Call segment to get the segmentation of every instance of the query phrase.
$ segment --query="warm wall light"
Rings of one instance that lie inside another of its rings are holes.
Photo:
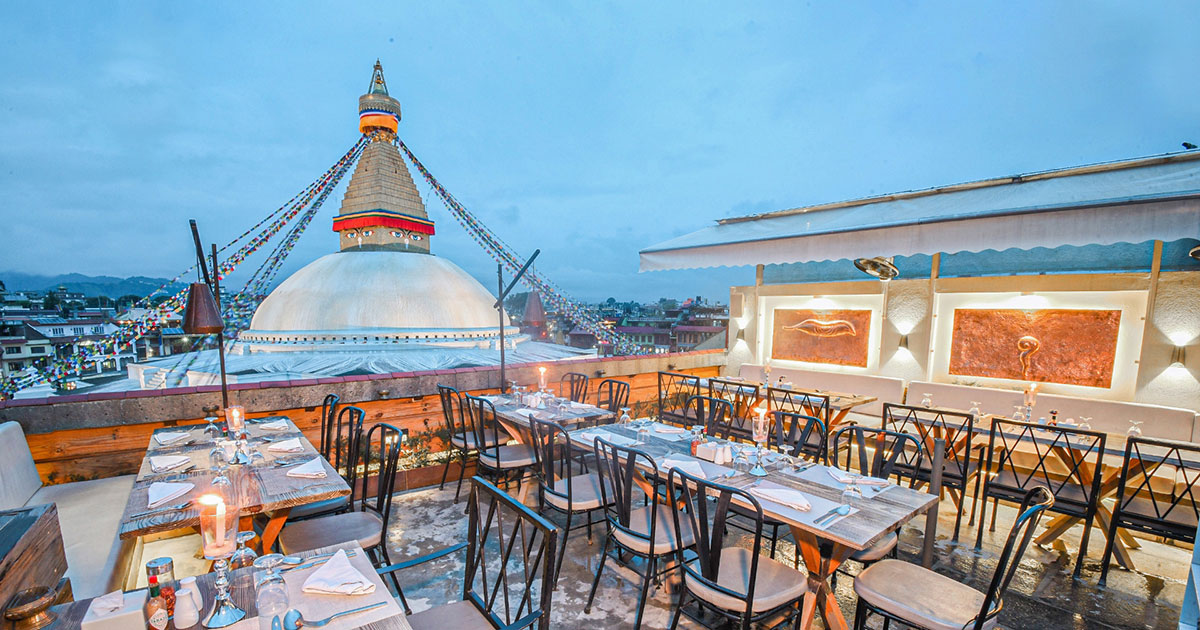
[[[739,328],[735,336],[736,340],[744,341],[746,337],[745,328]]]
[[[1174,367],[1178,366],[1183,367],[1186,361],[1186,352],[1184,346],[1175,346],[1172,352],[1170,366]]]
[[[898,347],[904,349],[909,349],[909,338],[907,334],[905,334],[900,336]]]

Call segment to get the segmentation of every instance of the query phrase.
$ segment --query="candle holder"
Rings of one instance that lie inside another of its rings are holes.
[[[239,511],[235,493],[228,492],[223,486],[215,486],[210,493],[201,496],[197,501],[200,511],[200,527],[202,538],[202,547],[205,558],[213,561],[217,578],[215,582],[216,593],[211,613],[205,619],[202,625],[206,628],[222,628],[232,625],[245,617],[246,613],[234,604],[229,593],[228,560],[236,550]]]
[[[756,408],[757,417],[753,420],[753,438],[757,445],[756,460],[755,466],[749,472],[750,476],[763,477],[768,474],[763,464],[765,456],[765,444],[768,438],[768,433],[766,417],[767,410],[764,408]]]
[[[539,390],[543,392],[547,390],[547,385],[546,376],[547,368],[543,366],[537,367],[539,374]]]

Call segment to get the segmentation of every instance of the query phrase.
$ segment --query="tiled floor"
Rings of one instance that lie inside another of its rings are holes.
[[[1000,625],[1005,628],[1142,629],[1176,629],[1191,551],[1148,541],[1134,555],[1139,571],[1111,570],[1106,589],[1097,586],[1104,537],[1093,532],[1090,557],[1079,580],[1071,578],[1077,546],[1074,530],[1052,549],[1030,546],[1006,598]],[[597,525],[594,545],[589,545],[584,531],[573,532],[552,610],[552,627],[565,629],[590,628],[609,630],[632,628],[638,583],[632,571],[608,562],[591,614],[582,612],[603,542],[603,525]],[[393,560],[416,556],[465,539],[466,526],[465,503],[453,504],[453,488],[441,492],[435,488],[396,495],[389,541]],[[951,509],[944,507],[939,520],[938,561],[934,568],[939,572],[984,590],[994,570],[998,548],[1007,532],[1014,511],[1002,507],[996,533],[985,535],[981,551],[973,549],[974,530],[963,525],[962,544],[949,541],[954,519]],[[463,554],[458,554],[404,573],[401,582],[412,607],[417,611],[462,597]],[[660,588],[647,605],[643,628],[663,628],[668,622],[674,597]],[[920,517],[901,536],[901,558],[914,561],[921,546],[923,523]],[[853,613],[855,600],[851,579],[839,580],[837,596],[848,617]],[[780,558],[791,558],[791,544],[781,544]],[[680,628],[702,627],[684,618]],[[549,517],[561,524],[561,517]]]

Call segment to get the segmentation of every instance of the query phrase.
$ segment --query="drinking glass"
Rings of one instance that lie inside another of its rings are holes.
[[[1079,419],[1078,428],[1084,430],[1091,430],[1091,423],[1092,417],[1085,416],[1081,416]]]
[[[1017,421],[1024,421],[1024,409],[1022,405],[1014,405],[1014,412],[1012,418]]]
[[[856,480],[852,480],[842,491],[842,503],[846,505],[851,505],[862,500],[863,498],[863,494],[861,490],[857,485]]]
[[[207,423],[204,429],[204,433],[207,435],[219,436],[222,432],[215,422],[219,419],[215,416],[208,416],[204,419]]]
[[[971,401],[972,406],[968,412],[972,417],[974,421],[978,421],[981,417],[983,415],[980,407],[980,403],[976,401]]]
[[[733,460],[733,467],[736,472],[741,473],[746,473],[750,471],[751,466],[745,449],[734,446],[735,452]]]
[[[1143,423],[1143,421],[1135,421],[1131,420],[1129,429],[1127,431],[1127,436],[1132,438],[1135,437],[1141,437],[1143,433],[1141,426]]]
[[[617,422],[620,424],[628,424],[631,422],[631,418],[629,414],[630,408],[628,407],[620,407],[622,414]]]
[[[239,569],[253,565],[258,556],[253,549],[247,546],[247,543],[255,538],[256,534],[254,531],[246,531],[237,533],[237,539],[238,547],[229,561],[232,569]]]
[[[648,423],[642,422],[639,421],[637,432],[637,441],[643,444],[648,444],[650,436],[650,427]]]
[[[254,561],[254,567],[265,570],[257,579],[255,587],[256,595],[256,605],[259,617],[259,630],[272,630],[275,619],[282,621],[282,617],[289,608],[288,590],[286,584],[276,568],[283,561],[283,556],[279,554],[267,554]]]
[[[926,408],[933,408],[933,401],[931,393],[924,393],[921,401],[921,405]]]

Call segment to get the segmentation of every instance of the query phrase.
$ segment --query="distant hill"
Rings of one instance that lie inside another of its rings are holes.
[[[146,296],[168,281],[164,278],[154,278],[139,276],[124,278],[105,276],[91,276],[75,273],[50,276],[0,271],[0,282],[4,283],[8,292],[31,291],[45,291],[63,284],[69,291],[82,293],[89,297],[105,296],[114,299],[129,295]],[[176,282],[175,290],[183,289],[184,285]]]

